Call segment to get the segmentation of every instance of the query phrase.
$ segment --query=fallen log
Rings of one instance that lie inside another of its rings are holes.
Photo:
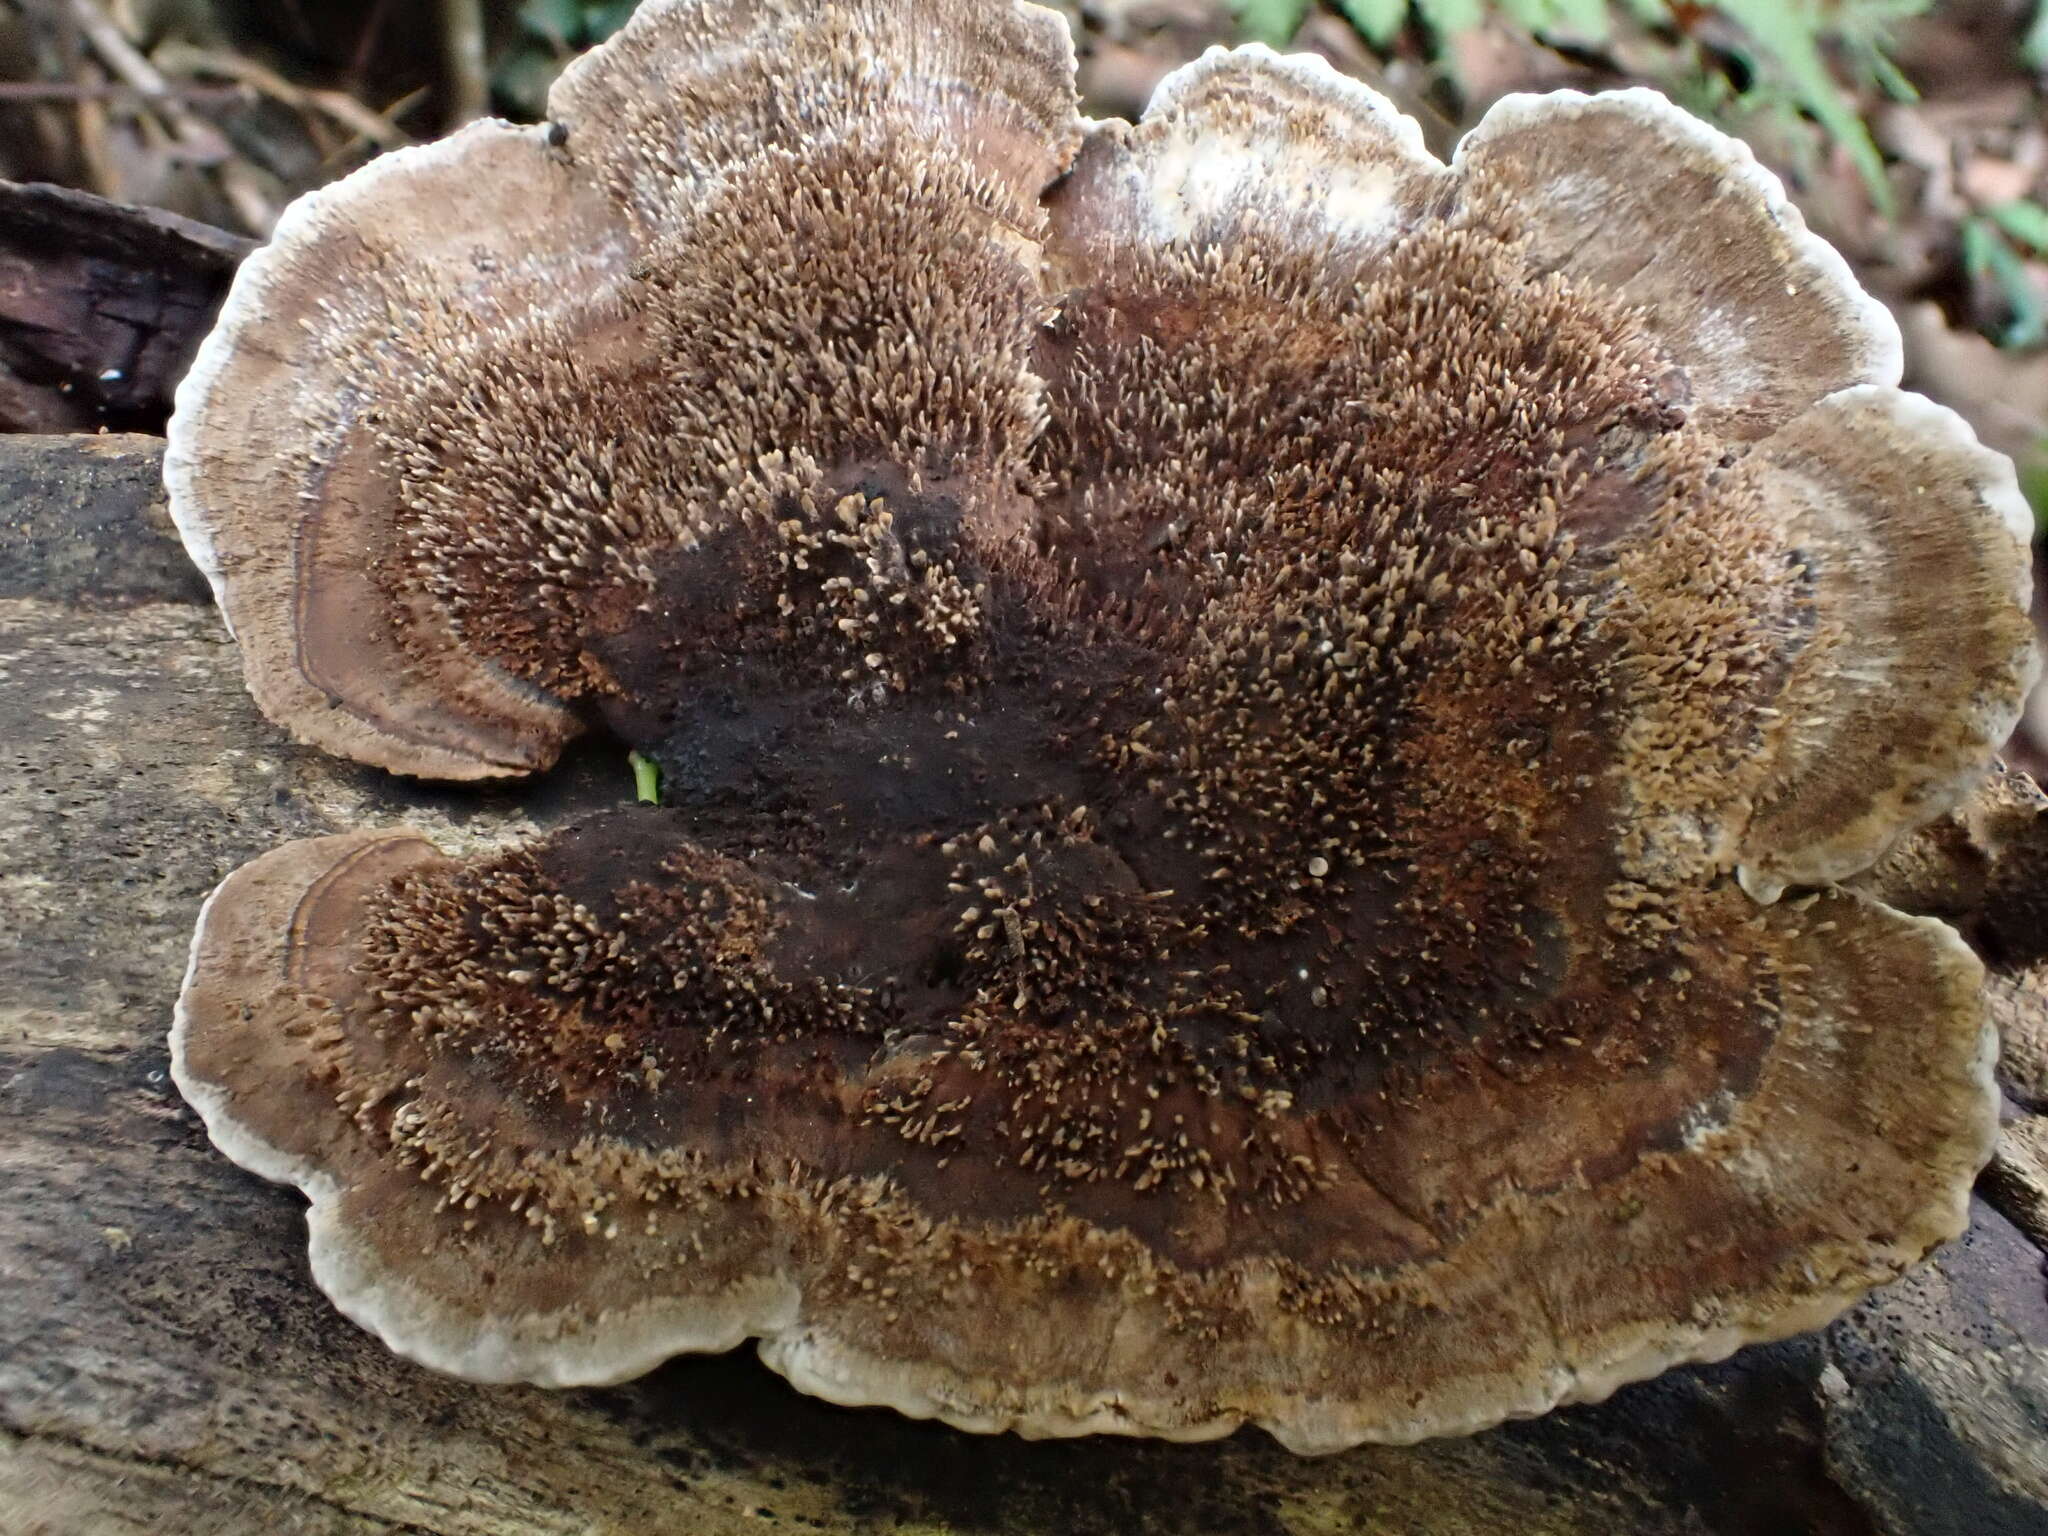
[[[253,242],[159,210],[130,207],[62,187],[0,182],[0,432],[89,430],[160,432],[175,388],[223,300],[230,277]]]

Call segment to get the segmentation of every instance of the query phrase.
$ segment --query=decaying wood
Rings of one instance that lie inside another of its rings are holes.
[[[987,1439],[803,1399],[746,1355],[679,1361],[620,1389],[560,1393],[461,1384],[400,1362],[334,1312],[308,1279],[299,1197],[241,1172],[213,1149],[168,1080],[164,1035],[199,900],[227,870],[282,839],[352,826],[409,822],[447,840],[552,822],[632,794],[627,766],[593,746],[533,791],[453,791],[408,786],[289,745],[258,716],[242,688],[236,656],[153,500],[159,445],[138,438],[0,438],[0,1532],[7,1536],[291,1536],[855,1532],[1180,1536],[1398,1532],[1405,1536],[1780,1536],[2025,1536],[2048,1528],[2048,1308],[2037,1250],[1987,1208],[1968,1238],[1828,1331],[1627,1389],[1612,1401],[1471,1438],[1298,1461],[1255,1432],[1207,1446]]]
[[[174,389],[217,311],[234,270],[252,244],[235,236],[161,211],[128,207],[64,188],[0,182],[0,431],[161,430]]]

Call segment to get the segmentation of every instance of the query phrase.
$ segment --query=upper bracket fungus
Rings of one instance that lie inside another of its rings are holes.
[[[486,124],[388,159],[298,205],[243,275],[179,402],[168,472],[176,517],[235,629],[261,706],[302,740],[409,775],[481,779],[542,769],[576,731],[602,726],[661,769],[661,798],[526,846],[458,859],[403,831],[295,842],[231,875],[202,914],[173,1038],[177,1081],[231,1157],[309,1194],[315,1275],[342,1308],[406,1355],[481,1380],[602,1383],[745,1338],[805,1390],[985,1430],[1213,1437],[1251,1420],[1302,1452],[1470,1430],[1822,1322],[1956,1232],[1995,1124],[1980,964],[1950,928],[1838,886],[1965,795],[2012,724],[2033,669],[2024,514],[2011,470],[1948,412],[1898,390],[1898,334],[1742,147],[1646,92],[1509,98],[1441,164],[1389,104],[1316,61],[1220,50],[1171,75],[1138,125],[1081,120],[1063,23],[1012,0],[653,0],[557,86],[547,128]]]

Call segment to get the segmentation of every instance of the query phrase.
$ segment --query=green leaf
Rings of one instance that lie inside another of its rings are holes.
[[[2020,200],[1987,208],[1986,212],[2009,236],[2034,252],[2048,254],[2048,210],[2029,200]]]
[[[2035,442],[2031,452],[2019,462],[2019,478],[2022,491],[2034,512],[2036,539],[2048,538],[2048,438]]]
[[[1338,0],[1339,9],[1354,28],[1374,46],[1383,49],[1392,45],[1403,29],[1408,9],[1407,0]]]
[[[1778,73],[1800,104],[1848,154],[1860,172],[1874,203],[1887,218],[1894,216],[1896,207],[1880,154],[1857,110],[1846,98],[1831,73],[1818,43],[1822,20],[1813,0],[1719,0],[1719,10],[1745,28],[1766,65]]]
[[[492,73],[492,89],[500,107],[520,119],[531,120],[544,115],[547,93],[565,62],[564,55],[552,45],[535,37],[518,46],[499,60]]]
[[[1920,99],[1918,90],[1897,66],[1881,49],[1873,48],[1864,51],[1864,62],[1872,77],[1887,96],[1896,101],[1915,102]]]
[[[560,49],[565,49],[581,40],[585,20],[577,0],[525,0],[518,13],[519,23],[529,32],[546,40]]]
[[[638,6],[638,0],[609,0],[609,3],[585,4],[585,31],[587,40],[592,43],[601,42],[623,27]]]
[[[1992,222],[1984,217],[1974,217],[1963,223],[1961,234],[1962,251],[1967,269],[1975,276],[1995,282],[2012,312],[2012,319],[1998,340],[2001,347],[2026,348],[2048,339],[2048,314],[2023,261]]]
[[[1553,20],[1547,27],[1574,40],[1597,42],[1605,39],[1609,31],[1609,16],[1607,0],[1552,0]]]
[[[1548,29],[1554,19],[1555,7],[1551,0],[1494,0],[1494,4],[1512,24],[1533,35]]]
[[[1283,47],[1291,42],[1307,13],[1310,0],[1233,0],[1242,33],[1247,39],[1266,43],[1275,47]]]
[[[1482,0],[1416,0],[1416,9],[1441,39],[1476,29],[1482,23],[1484,8]]]
[[[2048,0],[2042,0],[2036,11],[2034,18],[2022,43],[2021,51],[2023,60],[2035,69],[2048,69]]]

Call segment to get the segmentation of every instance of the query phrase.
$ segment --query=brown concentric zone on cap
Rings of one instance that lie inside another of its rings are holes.
[[[2031,663],[2009,477],[1952,419],[1890,390],[1883,329],[1729,143],[1644,98],[1514,105],[1447,168],[1380,99],[1322,69],[1243,50],[1177,74],[1142,124],[1072,132],[1064,47],[1028,8],[836,8],[822,44],[773,5],[700,83],[678,42],[729,6],[654,5],[564,83],[567,149],[633,234],[631,273],[592,325],[546,317],[434,347],[441,371],[390,377],[371,454],[402,486],[374,579],[512,680],[585,705],[664,766],[672,803],[465,860],[389,833],[291,845],[231,876],[200,925],[176,1036],[179,1079],[231,1154],[314,1193],[315,1271],[347,1311],[417,1358],[483,1379],[605,1381],[749,1335],[805,1388],[985,1429],[1210,1436],[1251,1418],[1301,1450],[1469,1429],[1820,1321],[1951,1233],[1991,1132],[1978,966],[1948,928],[1845,893],[1754,899],[1865,862],[1977,773]],[[1679,311],[1667,276],[1613,258],[1663,215],[1638,197],[1579,249],[1553,248],[1559,166],[1630,129],[1650,183],[1701,189],[1716,304],[1816,284],[1815,312],[1781,306],[1739,359]],[[968,70],[989,28],[1019,27],[993,84]]]

